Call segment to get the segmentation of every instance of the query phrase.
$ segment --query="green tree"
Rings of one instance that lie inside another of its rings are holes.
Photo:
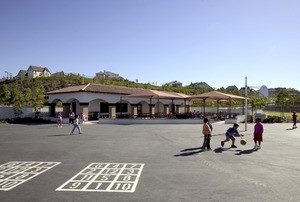
[[[17,116],[17,117],[21,114],[21,110],[20,109],[24,104],[24,98],[23,94],[21,90],[18,89],[20,88],[13,88],[11,92],[11,98],[10,102],[12,105],[14,109],[15,116]]]
[[[25,107],[30,107],[32,103],[31,101],[32,97],[32,92],[30,88],[28,87],[26,88],[25,88],[23,92],[24,98],[24,103],[23,103]]]
[[[45,88],[42,86],[38,86],[40,87],[35,88],[33,92],[32,99],[32,106],[33,106],[35,111],[37,112],[38,110],[44,106],[45,101],[44,96],[45,98]]]
[[[282,89],[278,94],[275,103],[281,106],[282,114],[284,111],[285,106],[286,106],[291,103],[292,99],[291,93],[288,91],[284,89]]]
[[[266,106],[267,102],[266,98],[261,97],[256,93],[254,94],[252,94],[249,96],[251,100],[250,101],[252,104],[252,106],[257,108],[258,109],[262,109]]]
[[[15,108],[21,108],[24,104],[24,97],[22,91],[18,88],[13,88],[11,94],[11,103],[14,107]]]
[[[3,84],[0,89],[0,104],[9,105],[10,105],[11,93],[9,90],[8,86],[5,84]]]
[[[300,105],[300,95],[296,95],[298,96],[295,96],[294,100],[294,104],[296,104]]]

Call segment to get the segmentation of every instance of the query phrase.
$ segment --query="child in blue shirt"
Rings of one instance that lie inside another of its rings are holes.
[[[237,129],[238,129],[239,125],[236,123],[234,123],[233,127],[229,128],[226,133],[226,135],[225,133],[226,139],[222,141],[221,142],[221,146],[223,147],[226,141],[227,142],[231,140],[232,142],[231,148],[238,148],[234,145],[235,141],[234,134],[235,136],[235,134],[240,136],[240,135]]]

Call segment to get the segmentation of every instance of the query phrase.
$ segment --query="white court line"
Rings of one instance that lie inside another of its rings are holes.
[[[56,191],[71,191],[100,192],[134,192],[141,174],[144,164],[138,163],[99,163],[95,162],[90,164],[58,188],[57,187]],[[88,169],[95,169],[101,170],[97,173],[94,173],[94,175],[91,179],[85,180],[87,179],[81,180],[76,179],[79,175],[84,175],[88,176],[89,172],[85,173],[82,172]],[[134,181],[118,181],[120,176],[135,176]],[[113,177],[113,180],[95,180],[101,175],[108,177]],[[133,173],[123,173],[124,170],[133,170]],[[96,188],[89,187],[94,183],[97,184]],[[102,166],[100,168],[96,167],[91,167],[98,164]],[[105,188],[101,188],[102,184],[106,184],[102,186]],[[69,183],[69,187],[65,187],[68,185]]]
[[[9,175],[11,175],[6,178],[0,179],[0,190],[5,191],[6,191],[10,190],[39,175],[61,163],[62,162],[46,162],[26,161],[11,161],[13,162],[9,162],[2,165],[0,165],[0,169],[4,167],[4,170],[0,170],[0,174]],[[41,171],[37,170],[37,172],[29,171],[33,168],[41,168]],[[24,168],[24,170],[18,171],[18,168]],[[18,176],[16,179],[12,179],[16,176]],[[26,177],[29,175],[33,175],[27,178]],[[47,164],[51,166],[42,165]],[[22,177],[25,177],[26,179],[22,179]],[[30,165],[34,164],[36,165],[30,166]],[[8,172],[4,171],[8,169]]]
[[[81,190],[67,189],[63,189],[63,187],[67,185],[70,181],[75,181],[82,182],[82,180],[75,180],[75,178],[82,174],[83,171],[89,168],[94,164],[107,164],[105,163],[92,163],[90,164],[86,167],[80,171],[79,172],[78,174],[77,174],[67,181],[62,185],[58,188],[57,187],[56,191],[79,191]],[[105,168],[110,164],[108,164],[103,167]]]
[[[136,182],[133,186],[132,190],[134,190],[131,192],[134,192],[137,186],[137,184],[141,175],[141,173],[144,167],[144,164],[141,164],[141,167],[139,171],[135,180]]]

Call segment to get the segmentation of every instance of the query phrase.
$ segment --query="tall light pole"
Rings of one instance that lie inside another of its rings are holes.
[[[247,84],[247,77],[245,77],[245,131],[247,131],[247,127],[248,115],[248,101],[247,103],[248,96],[248,92],[247,87],[248,89]]]

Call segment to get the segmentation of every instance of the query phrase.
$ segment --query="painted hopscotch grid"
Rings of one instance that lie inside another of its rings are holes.
[[[58,191],[82,191],[105,192],[134,192],[135,190],[144,165],[140,163],[92,163],[85,168],[76,175],[55,190]]]
[[[59,162],[46,162],[24,161],[12,161],[7,163],[0,165],[0,190],[7,191],[27,181],[48,170],[61,163]]]

